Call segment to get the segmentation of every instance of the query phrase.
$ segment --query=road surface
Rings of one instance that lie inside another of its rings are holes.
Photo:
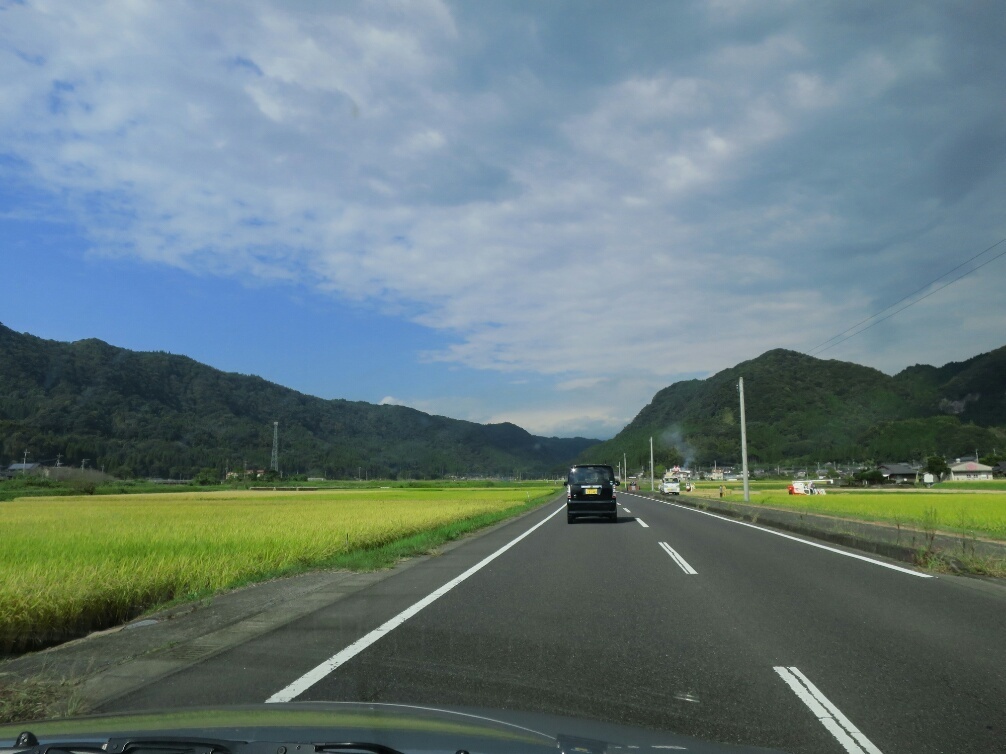
[[[584,521],[567,525],[560,500],[296,621],[106,705],[103,711],[294,700],[374,701],[526,710],[606,720],[666,730],[714,741],[770,747],[792,752],[1006,752],[1006,590],[1001,585],[962,577],[929,575],[898,563],[719,517],[668,501],[621,493],[618,524]]]

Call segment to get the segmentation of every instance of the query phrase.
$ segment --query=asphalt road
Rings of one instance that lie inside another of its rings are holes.
[[[769,747],[794,752],[1006,752],[1006,588],[980,580],[952,576],[926,577],[899,564],[716,517],[691,508],[622,493],[619,524],[582,521],[568,526],[556,502],[259,638],[247,642],[105,706],[105,711],[272,701],[369,701],[527,710],[641,725],[716,741]]]

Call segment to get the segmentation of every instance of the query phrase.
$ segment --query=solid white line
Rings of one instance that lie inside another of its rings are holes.
[[[723,521],[748,527],[820,549],[880,566],[906,574],[922,578],[934,578],[929,574],[923,573],[881,561],[872,558],[842,550],[763,527],[683,505],[660,500],[656,500],[656,502],[716,518]]]
[[[447,583],[328,659],[268,698],[265,703],[289,702],[320,681],[339,667],[371,645],[474,574],[546,523],[553,517],[565,509],[563,505],[544,519],[502,547]]]
[[[790,687],[802,702],[806,705],[822,724],[850,754],[883,754],[880,750],[811,682],[798,668],[777,666],[773,669]]]
[[[649,528],[647,524],[641,519],[637,517],[636,520],[641,526],[645,528]]]
[[[696,575],[697,573],[667,542],[659,542],[660,547],[664,550],[685,573],[691,575]]]

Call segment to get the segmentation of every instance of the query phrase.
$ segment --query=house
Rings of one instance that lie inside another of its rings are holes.
[[[916,483],[918,480],[918,469],[902,463],[889,463],[878,466],[878,469],[884,477],[886,481],[899,484],[906,483]]]
[[[7,470],[9,475],[12,476],[18,474],[36,474],[42,471],[42,467],[41,464],[35,463],[11,463]]]
[[[950,480],[955,481],[972,481],[991,480],[993,477],[993,467],[974,461],[959,461],[950,465]]]

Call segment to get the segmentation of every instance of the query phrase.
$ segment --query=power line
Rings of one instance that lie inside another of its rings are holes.
[[[944,273],[915,291],[905,296],[898,301],[890,305],[823,342],[808,351],[809,355],[814,355],[814,352],[821,348],[833,340],[835,340],[888,310],[921,292],[934,283],[961,268],[995,248],[1006,241],[1006,238],[1004,238],[974,256],[963,262],[956,267]]]
[[[817,355],[831,349],[890,318],[910,307],[922,301],[999,258],[1006,255],[1006,249],[1000,252],[991,258],[927,293],[884,317],[880,318],[863,328],[823,348],[821,346],[849,332],[865,322],[870,320],[920,292],[929,286],[1005,242],[1006,237],[952,270],[940,276],[913,293],[854,326],[827,340],[811,351],[810,355]]]

